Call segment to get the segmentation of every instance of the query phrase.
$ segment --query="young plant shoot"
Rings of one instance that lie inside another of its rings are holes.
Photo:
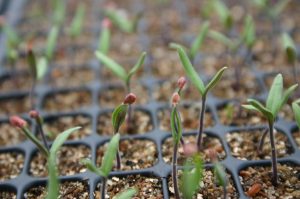
[[[300,109],[299,102],[300,104],[300,99],[297,100],[292,103],[292,108],[294,115],[296,123],[299,129],[300,129]]]
[[[178,199],[180,199],[180,195],[178,186],[177,173],[177,155],[178,149],[182,135],[182,127],[180,115],[177,109],[177,104],[178,104],[180,100],[180,96],[178,92],[174,92],[172,96],[172,107],[170,123],[171,125],[171,129],[173,140],[174,148],[173,148],[172,167],[172,178],[174,189],[175,198]]]
[[[140,69],[144,62],[146,56],[146,52],[143,52],[139,58],[137,62],[131,69],[129,72],[126,72],[126,71],[123,66],[122,66],[107,56],[103,53],[99,51],[96,51],[95,54],[96,56],[103,64],[105,66],[109,69],[125,83],[127,93],[130,93],[131,91],[131,79],[134,74]],[[128,130],[132,129],[130,127],[130,126],[132,114],[132,110],[131,106],[129,106],[127,124]]]
[[[96,174],[102,177],[102,183],[100,189],[101,199],[105,199],[106,193],[106,185],[109,175],[112,170],[114,162],[114,160],[117,154],[119,146],[120,134],[116,133],[109,142],[108,147],[105,153],[103,158],[101,167],[99,168],[95,166],[91,160],[87,159],[86,159],[81,162],[86,165],[87,169]],[[115,198],[120,199],[124,199],[131,198],[137,193],[137,189],[131,188],[126,190]],[[118,116],[121,117],[120,123],[122,119],[124,114],[124,112],[123,112]]]
[[[108,55],[107,54],[109,50],[110,46],[111,30],[110,32],[111,27],[111,23],[110,19],[106,18],[104,19],[103,20],[101,26],[101,30],[99,38],[98,51],[106,55]]]
[[[65,18],[66,10],[66,3],[65,1],[57,0],[53,0],[51,1],[53,10],[52,21],[54,25],[60,27],[63,23]]]
[[[268,120],[269,130],[270,141],[271,145],[272,159],[271,158],[272,164],[272,181],[273,185],[277,185],[278,183],[277,163],[276,150],[274,134],[274,123],[278,113],[283,106],[287,101],[290,95],[294,92],[298,85],[296,84],[295,84],[290,87],[285,91],[283,89],[283,78],[281,74],[278,74],[275,78],[273,82],[266,101],[266,105],[265,106],[263,105],[258,101],[254,99],[249,99],[246,101],[250,104],[244,105],[242,105],[244,108],[255,111],[259,112]]]
[[[197,143],[198,151],[200,151],[202,146],[202,142],[204,123],[204,117],[206,106],[206,101],[207,93],[218,83],[227,67],[224,67],[219,70],[206,86],[204,84],[202,80],[199,76],[198,74],[191,63],[184,49],[179,45],[173,45],[172,47],[177,49],[175,50],[177,50],[186,74],[202,96],[202,103],[200,116],[199,123],[199,129],[197,137]]]
[[[201,28],[199,33],[192,43],[190,47],[187,52],[190,59],[192,63],[193,65],[195,61],[195,58],[199,49],[200,49],[205,39],[209,29],[209,22],[204,22]],[[172,43],[169,45],[174,48],[177,44],[178,45],[180,44]],[[182,48],[184,47],[182,46],[181,46]]]
[[[84,3],[80,3],[77,8],[76,11],[75,15],[71,23],[70,29],[69,30],[69,34],[72,38],[74,40],[81,34],[82,30],[82,28],[86,11],[85,5]]]
[[[180,188],[182,195],[184,199],[192,199],[197,190],[199,189],[200,183],[203,178],[204,164],[202,159],[199,153],[197,153],[197,148],[198,147],[193,144],[190,143],[185,145],[184,150],[184,154],[189,157],[188,158],[185,163],[183,170],[183,174],[181,178]]]
[[[298,83],[297,78],[298,74],[297,67],[297,52],[296,47],[293,40],[288,33],[283,33],[282,36],[282,42],[283,46],[286,56],[288,62],[293,68],[294,83]]]
[[[56,165],[57,157],[57,153],[63,144],[72,133],[81,128],[82,127],[75,127],[67,130],[58,135],[52,144],[50,151],[47,143],[42,144],[34,134],[29,130],[27,126],[27,122],[21,118],[17,116],[12,116],[11,118],[10,116],[10,121],[11,125],[19,129],[21,129],[28,139],[30,139],[37,147],[43,155],[47,158],[48,166],[49,177],[48,188],[48,192],[47,199],[49,199],[58,198],[59,194],[59,183]],[[40,116],[35,114],[37,113],[35,112],[30,112],[30,116],[36,118],[36,120],[41,120]]]

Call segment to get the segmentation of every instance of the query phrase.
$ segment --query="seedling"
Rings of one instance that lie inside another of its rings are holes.
[[[110,30],[111,26],[111,22],[110,19],[106,18],[104,19],[103,20],[101,26],[101,30],[99,38],[98,51],[106,55],[108,53],[110,46],[111,31]]]
[[[229,33],[233,25],[233,18],[229,10],[224,2],[220,0],[213,0],[209,2],[213,5],[212,6],[219,16],[220,19],[223,25]]]
[[[82,31],[82,27],[85,15],[86,10],[85,5],[86,4],[80,3],[77,8],[75,15],[71,23],[70,29],[69,30],[69,34],[73,39],[73,40],[80,35]]]
[[[131,21],[131,18],[130,20],[127,14],[124,10],[118,9],[114,7],[108,7],[110,8],[106,8],[104,11],[105,16],[109,18],[115,26],[116,26],[122,31],[126,33],[132,33],[136,31],[137,26],[138,22],[142,15],[142,13],[140,12],[135,16],[134,17]]]
[[[283,33],[282,36],[282,42],[285,53],[285,54],[287,58],[288,63],[293,66],[293,72],[294,82],[297,83],[298,83],[297,78],[298,74],[297,67],[297,52],[296,47],[293,40],[288,33]]]
[[[209,156],[213,164],[214,174],[216,182],[218,185],[223,187],[223,198],[226,199],[227,197],[227,189],[228,181],[225,170],[221,163],[218,161],[217,154],[214,150],[209,150]]]
[[[96,167],[94,163],[90,160],[89,159],[85,159],[81,162],[86,165],[87,169],[96,174],[102,177],[102,183],[100,189],[101,199],[105,199],[106,191],[106,186],[107,180],[111,171],[113,167],[114,160],[117,154],[119,146],[120,134],[116,133],[112,138],[105,153],[103,158],[101,167]],[[121,199],[130,198],[131,198],[137,193],[137,189],[131,188],[125,191],[115,198]],[[120,117],[124,114],[123,113],[118,116]]]
[[[218,83],[227,67],[224,67],[219,70],[206,86],[204,84],[202,80],[199,76],[195,70],[188,57],[184,49],[179,45],[173,45],[173,48],[176,48],[183,66],[186,74],[202,96],[202,107],[200,114],[199,125],[199,129],[197,137],[197,143],[198,151],[200,151],[202,143],[203,132],[204,124],[204,115],[206,107],[206,98],[209,91]]]
[[[283,106],[287,101],[290,95],[294,92],[298,85],[296,84],[295,84],[290,87],[285,91],[283,91],[283,78],[281,74],[278,74],[275,78],[273,82],[266,101],[266,105],[265,106],[263,105],[258,101],[254,99],[249,99],[246,101],[250,104],[245,105],[241,105],[245,108],[251,110],[256,111],[262,114],[268,121],[270,140],[271,144],[272,158],[272,181],[273,185],[277,185],[278,183],[277,163],[276,150],[274,134],[274,123],[278,113]]]
[[[103,65],[107,67],[109,69],[118,77],[123,81],[126,87],[127,93],[130,93],[131,91],[131,87],[130,85],[132,76],[140,69],[144,62],[146,56],[146,52],[143,52],[139,58],[137,62],[131,69],[129,72],[126,72],[123,66],[119,65],[119,64],[107,56],[103,53],[99,51],[96,51],[95,54],[98,59],[103,62]],[[131,120],[132,110],[131,106],[129,106],[128,115],[127,125],[129,130],[131,128],[129,128]]]
[[[195,61],[195,58],[199,49],[200,49],[208,32],[209,26],[209,22],[204,22],[201,28],[199,33],[192,43],[190,47],[190,49],[188,49],[188,55],[192,63],[196,62]],[[177,44],[178,45],[180,44],[171,43],[170,46],[174,48]],[[181,47],[183,47],[182,45]]]
[[[196,153],[195,153],[189,158],[188,158],[184,166],[184,169],[183,174],[181,180],[181,184],[180,188],[184,199],[192,199],[195,192],[199,189],[200,183],[203,178],[204,164],[200,154]],[[197,148],[196,145],[195,148]]]
[[[13,69],[15,64],[15,63],[19,55],[18,52],[18,48],[20,44],[21,40],[16,31],[8,24],[6,22],[4,17],[1,17],[1,28],[4,33],[6,36],[6,56],[7,56],[9,61],[12,66]]]
[[[54,12],[53,13],[52,17],[52,21],[55,26],[60,26],[62,25],[65,18],[66,10],[66,5],[65,1],[57,0],[53,0],[51,1],[52,3],[52,7]]]
[[[58,198],[59,194],[59,183],[56,165],[57,155],[58,150],[60,149],[63,144],[72,133],[81,128],[82,127],[75,127],[67,130],[58,135],[52,144],[51,148],[50,149],[46,147],[48,145],[43,145],[33,133],[28,129],[26,121],[21,118],[17,116],[12,116],[11,118],[10,116],[10,121],[11,125],[21,130],[26,136],[29,139],[34,143],[41,152],[47,159],[48,165],[49,178],[48,187],[48,192],[47,199],[49,199]]]

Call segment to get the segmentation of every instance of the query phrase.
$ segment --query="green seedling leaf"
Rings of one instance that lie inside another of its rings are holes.
[[[182,130],[181,119],[176,107],[173,107],[171,113],[171,123],[170,121],[171,126],[171,130],[173,138],[175,144],[178,144],[182,135]]]
[[[96,50],[95,54],[98,59],[102,62],[103,62],[104,66],[105,66],[111,70],[111,71],[125,82],[126,82],[127,78],[127,74],[123,67],[107,56],[101,52],[97,51]]]
[[[95,166],[91,160],[87,159],[83,159],[82,161],[81,159],[81,163],[86,166],[88,170],[98,175],[98,176],[102,176],[103,177],[104,175],[100,169]]]
[[[192,199],[195,192],[198,190],[201,179],[202,181],[203,175],[203,161],[200,156],[198,154],[193,157],[193,160],[189,159],[186,162],[184,166],[184,169],[183,174],[181,180],[181,186],[180,186],[182,194],[184,199]],[[192,165],[193,167],[193,162],[195,167],[196,168],[191,169]]]
[[[146,55],[146,52],[143,52],[139,58],[137,62],[134,66],[129,72],[126,79],[126,82],[128,85],[133,74],[135,74],[138,69],[143,65]]]
[[[292,107],[294,114],[295,119],[299,129],[300,127],[300,106],[296,103],[298,102],[293,102],[292,105]]]
[[[110,46],[110,39],[111,35],[110,30],[109,28],[103,28],[101,31],[99,40],[98,51],[104,54],[107,54],[109,50]]]
[[[220,69],[217,73],[207,85],[205,88],[204,95],[206,95],[210,89],[212,89],[218,82],[221,78],[224,72],[227,68],[228,67],[224,67]]]
[[[43,78],[46,74],[48,67],[48,62],[46,57],[41,57],[38,59],[37,66],[37,79],[39,80]]]
[[[31,50],[29,50],[28,53],[27,59],[30,69],[31,74],[34,80],[38,79],[37,78],[37,67],[35,55],[33,51]]]
[[[65,17],[65,1],[57,0],[55,0],[53,3],[53,11],[54,9],[53,17],[53,21],[56,26],[60,26],[63,22]]]
[[[267,5],[267,1],[269,0],[254,0],[250,1],[253,2],[257,7],[261,8],[265,8]]]
[[[179,56],[184,68],[185,72],[189,78],[196,87],[200,93],[202,95],[203,95],[205,91],[205,87],[203,82],[200,77],[199,77],[197,72],[196,72],[189,59],[186,53],[183,48],[179,45],[173,45],[173,47],[177,49]]]
[[[270,89],[266,103],[266,108],[270,110],[274,116],[276,116],[279,110],[281,105],[281,101],[283,89],[283,78],[281,74],[278,74],[274,79],[272,85]]]
[[[53,143],[51,147],[50,152],[48,159],[49,182],[48,185],[48,192],[47,199],[51,199],[58,198],[59,194],[59,184],[56,165],[56,155],[58,151],[69,136],[77,130],[81,128],[82,127],[74,127],[63,132],[57,136]]]
[[[242,105],[243,108],[254,111],[261,112],[260,110],[253,106],[254,105],[244,104],[246,105]]]
[[[209,22],[206,21],[202,26],[200,31],[197,37],[196,38],[193,42],[191,46],[190,52],[189,55],[190,53],[190,58],[193,60],[195,57],[197,53],[198,49],[200,49],[208,32],[209,26]]]
[[[227,37],[223,34],[217,31],[210,30],[208,34],[209,37],[221,43],[226,46],[230,49],[233,49],[235,45],[234,45],[232,40]]]
[[[213,0],[214,6],[214,8],[218,14],[223,24],[227,29],[231,28],[233,23],[233,19],[231,15],[229,10],[224,3],[225,2],[223,2],[219,0]]]
[[[130,33],[134,31],[134,23],[128,19],[129,18],[123,16],[116,10],[108,9],[110,10],[105,10],[104,13],[113,23],[115,25],[118,27],[123,31],[127,33]]]
[[[112,114],[112,123],[114,128],[114,132],[117,133],[118,133],[120,127],[124,121],[125,119],[128,108],[128,104],[122,104],[120,105],[116,108],[115,109]]]
[[[45,54],[48,60],[51,60],[53,57],[54,52],[56,45],[59,32],[59,30],[58,26],[53,26],[50,31],[49,35],[48,36],[46,45]]]
[[[13,48],[15,48],[20,43],[20,39],[17,33],[10,25],[4,24],[2,29],[5,34],[7,38],[8,45]]]
[[[39,140],[35,135],[30,132],[28,128],[22,128],[22,130],[25,134],[27,138],[31,140],[37,147],[46,158],[48,158],[49,154],[48,150],[47,149]]]
[[[129,188],[125,190],[113,198],[114,199],[130,199],[139,192],[138,191],[136,188]]]
[[[244,23],[245,24],[244,26],[244,30],[242,34],[242,38],[244,41],[247,47],[250,48],[254,45],[256,37],[255,34],[255,27],[253,19],[250,15],[247,15],[247,16]]]
[[[114,160],[116,157],[117,152],[119,147],[119,143],[120,137],[119,132],[112,137],[112,138],[105,153],[103,158],[101,167],[100,168],[101,173],[102,171],[103,177],[108,177],[108,176],[111,171],[113,166]]]
[[[280,109],[282,108],[284,104],[287,104],[285,103],[289,100],[288,99],[293,92],[297,89],[298,85],[299,84],[295,84],[291,86],[285,91],[281,100]]]
[[[254,107],[261,113],[270,121],[274,121],[275,117],[275,115],[273,115],[271,111],[264,107],[261,103],[256,100],[252,99],[248,99],[247,102]]]
[[[282,41],[285,52],[289,62],[292,63],[294,63],[296,61],[297,57],[297,53],[295,45],[292,39],[289,34],[285,33],[283,33],[282,36]]]
[[[71,24],[70,31],[70,35],[74,37],[79,36],[82,30],[82,25],[84,20],[85,14],[85,5],[82,3],[81,2],[77,8],[75,16],[73,19],[72,23]]]
[[[226,187],[227,185],[227,180],[226,173],[222,165],[218,162],[214,164],[214,174],[216,178],[217,182],[220,186]]]
[[[290,1],[291,0],[279,0],[281,1],[276,1],[278,2],[270,11],[271,16],[275,18],[280,15],[280,14],[284,9]]]

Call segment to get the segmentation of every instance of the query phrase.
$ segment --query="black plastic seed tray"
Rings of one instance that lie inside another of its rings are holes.
[[[80,140],[68,140],[64,145],[84,145],[89,147],[92,161],[96,162],[96,152],[98,147],[109,140],[111,136],[100,136],[97,132],[97,124],[99,115],[113,110],[99,105],[99,93],[106,90],[111,82],[105,82],[100,79],[100,75],[101,67],[96,59],[90,59],[86,65],[95,75],[94,80],[81,87],[61,88],[54,88],[50,85],[49,74],[52,69],[48,72],[48,77],[35,89],[36,107],[41,113],[44,118],[55,118],[61,116],[65,116],[84,115],[91,119],[92,134]],[[162,148],[163,142],[172,135],[168,132],[162,131],[159,127],[160,122],[157,115],[158,111],[164,108],[170,108],[168,103],[156,101],[153,95],[154,87],[160,85],[162,81],[154,77],[151,70],[153,61],[150,57],[145,64],[145,75],[139,80],[143,86],[147,88],[149,99],[147,104],[134,106],[134,110],[141,110],[149,114],[153,128],[152,131],[134,135],[122,135],[121,139],[146,139],[155,143],[157,152],[157,163],[152,167],[140,170],[118,171],[113,171],[110,176],[125,176],[131,174],[140,174],[146,176],[156,177],[160,179],[162,184],[164,198],[169,198],[169,192],[168,179],[171,174],[171,166],[163,161]],[[252,130],[265,128],[265,126],[246,126],[242,127],[230,126],[224,126],[220,121],[218,114],[218,108],[230,101],[226,99],[222,99],[209,95],[207,101],[207,109],[212,115],[215,124],[212,128],[207,128],[205,132],[207,136],[218,138],[223,146],[226,156],[222,163],[231,176],[239,196],[239,198],[247,198],[242,187],[240,182],[239,171],[244,168],[251,166],[263,166],[271,164],[270,160],[240,160],[232,156],[229,145],[225,136],[229,133],[243,130],[248,132]],[[14,152],[21,153],[24,157],[24,165],[20,174],[15,178],[8,180],[0,181],[0,191],[11,191],[17,193],[17,199],[24,198],[24,193],[31,187],[38,185],[46,185],[47,179],[35,177],[29,174],[30,162],[37,149],[29,140],[23,141],[25,142],[10,146],[0,147],[0,153],[9,152]],[[91,97],[91,101],[88,106],[73,110],[53,112],[48,112],[43,108],[46,97],[52,94],[80,90],[88,92]],[[292,135],[292,131],[296,129],[295,123],[288,122],[279,117],[276,123],[275,128],[286,135],[293,151],[291,155],[277,159],[281,163],[295,164],[300,165],[300,151]],[[93,194],[101,178],[92,173],[86,170],[86,172],[77,174],[70,176],[60,176],[61,181],[70,180],[88,181],[90,199],[94,198]],[[10,24],[17,25],[21,19],[27,0],[17,0],[11,1],[7,15]],[[258,71],[254,64],[252,65],[251,72],[255,77],[261,91],[256,97],[263,100],[266,96],[267,88],[263,80],[268,74]],[[145,31],[148,24],[142,20],[139,25],[139,35],[143,49],[147,52],[150,48],[151,40]],[[6,99],[21,99],[21,97],[28,96],[28,91],[4,92],[0,91],[0,103]],[[5,38],[1,34],[0,53],[1,64],[0,71],[0,80],[9,73],[3,65],[4,61]],[[183,21],[187,20],[186,8],[182,0],[175,0],[173,6],[183,15]],[[8,116],[0,113],[0,122],[8,122]],[[94,31],[94,39],[97,40],[97,36],[100,30],[97,27]],[[196,135],[196,131],[190,131],[185,135]],[[26,112],[19,114],[25,118],[29,119]],[[202,54],[197,56],[199,61],[206,55]],[[90,48],[95,49],[94,42],[90,44]],[[207,162],[206,167],[209,168],[213,166]],[[193,101],[186,101],[187,104],[194,103]],[[208,79],[208,77],[202,74],[204,79]],[[96,3],[99,0],[92,0]],[[32,125],[34,131],[36,127]]]

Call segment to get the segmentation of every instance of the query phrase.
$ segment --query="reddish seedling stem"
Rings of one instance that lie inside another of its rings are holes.
[[[177,171],[177,155],[178,147],[178,143],[175,143],[173,151],[172,168],[172,178],[174,189],[175,199],[180,199],[180,195],[178,186]]]
[[[268,129],[265,129],[261,138],[257,149],[257,153],[260,155],[262,152],[263,145],[268,132]]]
[[[105,199],[106,192],[106,188],[107,178],[105,177],[102,178],[102,183],[100,189],[101,199]]]
[[[271,144],[272,160],[272,183],[275,187],[278,183],[278,177],[277,166],[277,162],[276,149],[274,137],[274,132],[273,121],[269,121],[269,126],[270,140]]]
[[[197,145],[198,151],[200,151],[202,146],[203,133],[203,129],[204,117],[206,106],[206,97],[207,96],[203,95],[202,100],[202,104],[200,116],[199,123],[199,129],[197,137]]]

